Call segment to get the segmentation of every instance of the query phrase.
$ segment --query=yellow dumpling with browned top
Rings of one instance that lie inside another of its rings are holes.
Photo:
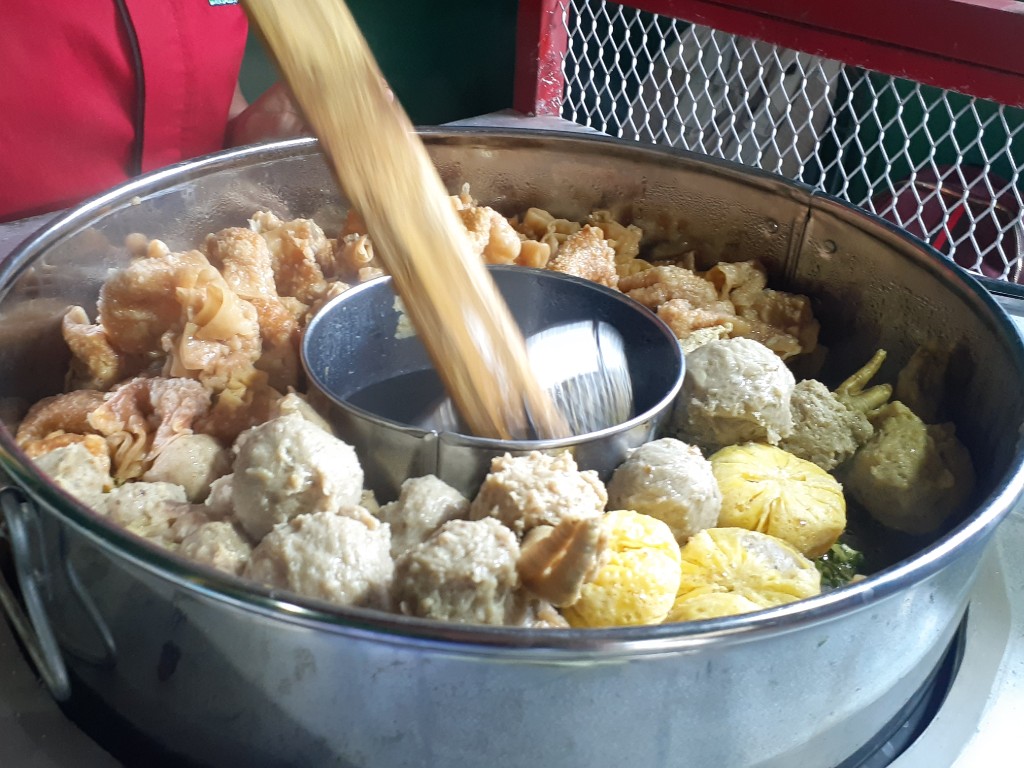
[[[583,586],[579,600],[563,610],[563,615],[572,627],[585,628],[658,624],[664,620],[674,602],[680,579],[680,548],[669,526],[660,520],[631,510],[617,510],[606,513],[602,519],[607,535],[604,560],[592,580]]]
[[[842,486],[832,475],[811,462],[800,458],[774,446],[755,443],[747,443],[723,448],[711,457],[712,469],[722,494],[722,505],[718,527],[738,527],[769,534],[788,542],[808,558],[820,557],[836,542],[846,526],[846,504]]]
[[[681,550],[680,583],[676,598],[666,621],[670,622],[696,620],[749,612],[784,604],[820,594],[820,575],[813,562],[783,540],[767,534],[736,527],[707,529],[693,536]]]

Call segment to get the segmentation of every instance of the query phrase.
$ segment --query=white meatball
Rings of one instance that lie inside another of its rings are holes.
[[[98,456],[88,450],[86,446],[80,443],[73,443],[38,456],[35,460],[37,468],[49,476],[56,484],[88,506],[95,508],[101,506],[105,490],[112,485],[109,459]]]
[[[182,434],[175,437],[159,452],[149,470],[142,476],[142,480],[151,482],[162,481],[177,484],[184,488],[189,501],[201,502],[208,496],[212,482],[231,470],[231,454],[211,435],[199,434]]]
[[[210,515],[209,508],[202,504],[170,504],[174,508],[169,511],[174,518],[167,538],[174,544],[179,544],[200,528],[217,519]]]
[[[532,451],[529,455],[514,457],[507,453],[492,460],[490,473],[486,476],[477,495],[471,504],[470,517],[475,520],[487,517],[495,517],[520,536],[530,529],[539,525],[555,526],[564,519],[578,520],[598,516],[602,513],[607,502],[607,492],[596,472],[579,470],[571,454],[567,452],[552,456]]]
[[[403,482],[398,500],[380,507],[377,517],[391,526],[391,554],[396,557],[413,546],[424,541],[439,527],[448,520],[465,517],[469,509],[469,501],[457,490],[433,475],[410,478]]]
[[[352,506],[336,511],[323,511],[298,515],[274,527],[254,549],[244,573],[247,577],[275,587],[284,588],[303,595],[345,605],[388,608],[395,563],[390,556],[390,529],[360,507]]]
[[[287,394],[275,403],[273,417],[277,417],[292,414],[297,414],[329,433],[334,434],[333,428],[305,397],[297,393],[292,392]]]
[[[166,548],[176,550],[181,543],[212,522],[206,505],[187,503],[183,487],[171,483],[138,481],[121,485],[105,495],[97,510],[128,531]]]
[[[516,569],[519,547],[515,534],[493,517],[475,521],[455,520],[447,522],[428,539],[409,550],[396,561],[395,601],[400,611],[408,615],[455,622],[499,625],[518,622],[516,592],[518,581]]]
[[[228,521],[211,521],[201,525],[184,537],[178,549],[181,555],[199,563],[205,564],[234,575],[240,575],[252,554],[252,545],[239,528]]]
[[[233,497],[234,476],[232,472],[218,478],[211,483],[210,490],[204,502],[204,506],[209,517],[214,520],[232,517],[234,512]]]
[[[146,517],[166,517],[163,512],[163,507],[169,502],[173,504],[183,504],[187,502],[184,488],[175,484],[164,482],[132,482],[116,487],[104,496],[100,511],[115,523],[127,528]]]
[[[722,495],[712,470],[712,465],[697,448],[672,438],[663,438],[643,445],[631,452],[627,459],[617,468],[608,484],[609,506],[614,509],[627,509],[657,518],[667,524],[681,546],[698,531],[716,526],[722,503]]]
[[[779,447],[792,454],[809,461],[827,471],[831,471],[854,455],[861,446],[869,440],[874,433],[874,428],[864,413],[849,406],[841,401],[821,382],[810,379],[796,383],[791,400],[791,408],[794,420],[793,432],[779,443]]]
[[[257,542],[276,525],[301,514],[323,511],[336,511],[342,507],[357,505],[362,494],[363,472],[353,448],[297,414],[288,414],[252,428],[241,435],[236,443],[232,497],[234,512],[246,532]]]
[[[791,433],[793,426],[790,400],[795,384],[795,378],[778,355],[759,342],[743,337],[711,341],[688,353],[683,387],[676,404],[675,423],[679,438],[710,452],[731,444],[747,442],[767,442],[774,445]]]

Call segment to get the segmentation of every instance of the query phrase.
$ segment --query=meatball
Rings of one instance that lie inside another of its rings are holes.
[[[779,441],[779,447],[826,470],[830,471],[850,458],[871,436],[874,430],[864,413],[849,406],[840,400],[819,381],[808,379],[796,384],[790,402],[794,422],[792,433]]]
[[[795,385],[794,376],[777,355],[761,343],[745,338],[731,338],[711,341],[688,353],[683,387],[676,404],[675,421],[678,437],[709,452],[730,444],[754,441],[776,444],[791,433],[793,424],[790,401]]]
[[[387,609],[395,565],[390,554],[390,529],[359,506],[352,506],[333,511],[321,511],[297,515],[275,526],[254,549],[243,575],[260,582],[341,605],[362,606]]]
[[[183,538],[177,550],[181,555],[199,563],[205,564],[234,575],[241,574],[249,559],[252,552],[252,545],[242,531],[235,525],[226,521],[210,521],[198,527]]]
[[[304,418],[330,434],[334,434],[331,426],[309,401],[306,397],[291,391],[274,404],[272,414],[273,418],[294,413]]]
[[[571,626],[559,611],[553,606],[545,601],[535,599],[527,602],[521,621],[520,626],[533,629],[567,629]]]
[[[202,506],[188,504],[183,487],[170,483],[137,481],[119,486],[105,496],[96,510],[128,531],[163,547],[173,550],[188,532],[208,519]]]
[[[182,541],[200,528],[214,520],[210,515],[206,506],[202,504],[168,502],[165,506],[164,513],[171,521],[169,532],[163,536],[171,545],[179,545]]]
[[[35,461],[37,468],[49,476],[56,484],[88,506],[96,508],[101,505],[105,490],[109,488],[113,482],[110,473],[110,460],[104,456],[99,456],[89,450],[85,444],[75,442],[40,455]]]
[[[661,520],[667,524],[678,542],[683,545],[688,538],[700,530],[716,526],[721,508],[722,497],[710,463],[697,448],[673,438],[663,438],[643,445],[631,452],[627,459],[615,470],[607,488],[610,508],[629,509]]]
[[[231,455],[214,437],[204,434],[180,434],[173,438],[155,458],[151,467],[142,475],[142,480],[151,482],[160,481],[174,483],[184,488],[189,501],[201,502],[208,496],[212,482],[231,470]]]
[[[408,615],[465,623],[498,625],[519,623],[519,601],[516,594],[518,583],[516,564],[520,551],[516,535],[496,519],[488,517],[476,521],[454,520],[447,522],[425,541],[411,548],[397,559],[394,590],[395,601],[400,611]]]
[[[210,490],[204,502],[207,515],[212,519],[221,519],[233,517],[234,508],[233,501],[233,494],[234,476],[232,472],[218,478],[211,483]]]
[[[407,479],[402,484],[398,500],[384,505],[380,509],[377,517],[391,526],[391,552],[395,558],[415,545],[425,541],[436,529],[449,520],[465,517],[469,509],[469,501],[457,490],[433,475]]]
[[[187,504],[185,489],[178,485],[165,482],[132,482],[116,487],[104,496],[99,511],[117,524],[128,528],[139,525],[146,525],[146,520],[166,519],[163,508],[168,502],[174,504]]]
[[[893,401],[875,412],[877,431],[870,441],[857,452],[847,467],[846,486],[853,497],[877,520],[888,527],[911,534],[924,534],[937,530],[970,499],[975,477],[970,454],[957,438],[954,424],[928,425],[901,402]]]
[[[258,541],[276,525],[304,513],[331,511],[358,504],[362,491],[363,473],[354,449],[296,413],[291,413],[246,430],[237,440],[232,487],[232,500],[235,513],[246,532]]]
[[[593,580],[603,563],[607,552],[608,538],[605,516],[577,520],[565,519],[555,527],[543,525],[532,528],[521,541],[517,570],[522,587],[532,595],[556,607],[570,606],[580,599],[584,585]]]
[[[470,518],[476,520],[488,517],[495,517],[519,535],[538,525],[557,526],[562,519],[581,519],[601,515],[607,502],[607,491],[595,471],[580,471],[569,451],[552,457],[535,451],[523,456],[514,457],[507,453],[492,460],[491,468],[470,508]]]

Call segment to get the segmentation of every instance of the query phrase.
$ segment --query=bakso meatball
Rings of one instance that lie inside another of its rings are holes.
[[[822,383],[809,378],[796,384],[790,402],[793,418],[793,432],[778,443],[779,447],[803,459],[810,461],[826,471],[830,471],[850,458],[871,436],[874,430],[864,413],[847,405],[839,399]]]
[[[251,428],[239,436],[235,446],[236,456],[233,467],[232,498],[234,511],[243,528],[257,542],[276,525],[304,513],[331,511],[358,504],[362,493],[363,473],[354,449],[298,414],[291,413]]]
[[[271,412],[271,419],[295,413],[318,426],[330,434],[334,434],[333,429],[329,423],[305,397],[295,392],[290,392],[275,402]]]
[[[399,497],[396,501],[383,505],[377,514],[378,518],[391,526],[391,551],[395,558],[413,546],[426,540],[436,529],[449,520],[466,517],[469,509],[469,501],[459,491],[433,475],[427,475],[422,477],[408,478],[402,484]]]
[[[545,601],[536,599],[527,601],[524,611],[520,620],[519,626],[534,629],[567,629],[571,626],[561,613],[553,606]]]
[[[394,563],[390,554],[390,529],[359,506],[352,506],[330,511],[321,511],[297,515],[275,526],[254,548],[244,575],[259,582],[341,605],[363,606],[386,609],[389,605],[389,596],[394,573]]]
[[[741,337],[710,341],[687,354],[684,383],[676,405],[675,424],[679,438],[710,452],[726,445],[750,441],[758,441],[776,444],[793,430],[790,399],[795,386],[795,378],[778,355],[759,342]]]
[[[152,482],[160,481],[173,483],[183,487],[190,502],[201,502],[208,496],[212,482],[231,470],[231,454],[215,438],[206,434],[196,433],[176,435],[156,456],[151,467],[143,474],[142,480]]]
[[[185,489],[179,485],[165,482],[144,482],[138,481],[124,484],[113,489],[104,496],[98,510],[118,525],[131,529],[148,526],[147,520],[167,519],[163,509],[167,503],[178,504],[187,504]]]
[[[454,520],[445,523],[431,537],[407,551],[397,559],[394,588],[395,604],[402,613],[413,616],[464,623],[499,625],[517,623],[522,619],[516,592],[518,585],[516,565],[520,550],[516,535],[496,519],[488,517],[476,521]]]
[[[88,506],[95,508],[101,504],[105,491],[111,487],[113,482],[110,472],[110,460],[104,451],[91,451],[86,442],[74,442],[43,454],[34,459],[38,469],[49,476],[56,484]],[[96,439],[105,448],[104,440],[97,435]]]
[[[566,451],[554,457],[535,451],[523,456],[514,457],[507,453],[492,460],[490,473],[486,476],[470,507],[470,517],[475,520],[490,517],[496,518],[520,536],[531,528],[540,525],[556,526],[564,519],[577,520],[602,515],[607,499],[607,492],[597,473],[591,470],[580,471],[570,453]]]
[[[208,565],[231,574],[238,575],[242,573],[252,553],[252,545],[244,533],[233,523],[226,521],[211,521],[200,525],[182,539],[178,551],[181,555],[199,563]]]
[[[710,463],[697,448],[673,438],[663,438],[643,445],[632,451],[624,462],[615,470],[607,487],[610,507],[614,509],[628,509],[657,518],[667,524],[681,545],[697,531],[717,525],[722,497]]]
[[[203,503],[207,515],[212,519],[221,519],[233,517],[234,510],[233,497],[234,474],[230,473],[218,478],[211,483],[209,492]]]
[[[166,548],[175,549],[183,536],[208,519],[202,505],[188,504],[183,487],[171,483],[136,481],[117,487],[105,495],[97,510],[128,531]]]

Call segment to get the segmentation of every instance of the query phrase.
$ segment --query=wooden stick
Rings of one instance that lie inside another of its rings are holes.
[[[473,252],[438,173],[403,109],[389,94],[382,74],[348,7],[340,0],[245,0],[249,15],[264,37],[294,95],[319,140],[348,199],[363,216],[374,245],[456,406],[475,435],[504,439],[529,438],[531,426],[539,439],[569,436],[567,423],[531,373],[521,332],[481,260]]]

